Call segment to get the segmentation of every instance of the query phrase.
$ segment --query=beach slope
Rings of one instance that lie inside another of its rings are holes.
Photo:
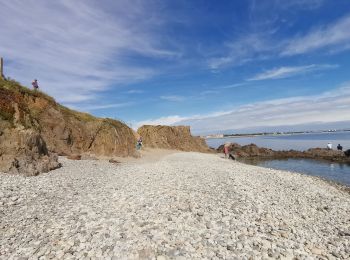
[[[309,255],[313,258],[348,259],[350,255],[350,229],[349,225],[350,207],[350,195],[319,179],[298,174],[246,165],[209,154],[179,152],[167,155],[161,159],[139,164],[135,161],[113,164],[106,161],[74,161],[60,158],[63,168],[35,177],[28,177],[0,174],[0,231],[0,257],[11,259],[21,257],[36,257],[70,259],[82,259],[86,257],[109,259],[234,259],[262,258],[303,259]]]

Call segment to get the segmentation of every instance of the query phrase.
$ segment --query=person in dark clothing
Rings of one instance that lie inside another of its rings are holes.
[[[344,152],[344,153],[346,157],[350,157],[350,149],[349,149]]]
[[[339,144],[338,143],[337,150],[342,151],[343,149],[343,147]]]

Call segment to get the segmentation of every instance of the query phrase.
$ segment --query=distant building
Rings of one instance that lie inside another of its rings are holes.
[[[222,134],[213,134],[205,136],[205,138],[222,138],[225,136]]]

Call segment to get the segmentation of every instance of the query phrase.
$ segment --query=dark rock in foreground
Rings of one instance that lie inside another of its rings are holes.
[[[253,158],[276,159],[298,158],[317,159],[339,162],[350,162],[350,157],[346,156],[344,152],[335,150],[331,150],[322,148],[312,148],[305,151],[298,151],[294,150],[284,151],[276,151],[268,148],[260,147],[254,144],[251,144],[242,146],[236,143],[231,143],[228,148],[231,155],[235,158]],[[217,150],[219,152],[223,152],[224,145],[220,145]]]
[[[31,130],[7,129],[1,133],[0,140],[1,145],[0,148],[0,171],[15,174],[19,174],[27,176],[32,176],[58,168],[61,166],[59,162],[56,154],[49,153],[46,144],[41,135]]]
[[[39,91],[34,91],[22,86],[15,81],[0,79],[0,172],[21,174],[29,176],[52,170],[59,167],[56,154],[65,155],[70,155],[72,159],[78,159],[82,156],[136,156],[135,144],[136,140],[133,130],[123,123],[112,119],[97,118],[85,113],[71,110],[57,103],[54,99]]]

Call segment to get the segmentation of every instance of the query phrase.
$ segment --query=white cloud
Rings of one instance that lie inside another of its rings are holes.
[[[245,82],[241,82],[243,83],[238,83],[222,86],[218,88],[222,89],[227,89],[236,88],[249,84]]]
[[[301,74],[309,73],[310,72],[336,68],[338,67],[338,65],[324,64],[315,65],[317,64],[310,64],[312,65],[298,66],[294,66],[275,68],[256,75],[249,79],[247,80],[250,81],[264,80],[271,79],[278,79],[290,77]]]
[[[134,130],[137,130],[140,126],[147,125],[172,125],[178,122],[188,119],[189,118],[179,116],[177,115],[172,115],[174,116],[159,117],[161,118],[145,120],[134,123],[133,126]]]
[[[260,31],[266,30],[262,33],[258,33],[254,31],[244,33],[239,37],[225,43],[215,55],[208,59],[207,63],[212,72],[218,73],[220,69],[231,66],[238,66],[243,65],[249,62],[266,60],[283,56],[292,56],[311,52],[322,49],[327,50],[326,54],[332,54],[343,51],[348,50],[350,45],[350,14],[331,24],[315,27],[307,33],[293,37],[281,38],[277,38],[275,33],[277,29],[281,25],[279,20],[266,21],[265,27],[261,20],[256,23],[261,26]],[[284,1],[276,0],[272,6],[271,3],[263,4],[255,4],[252,12],[257,12],[264,13],[262,10],[270,10],[274,5],[277,9],[288,9],[292,8],[313,9],[320,7],[324,1],[318,0],[306,0]]]
[[[135,89],[131,89],[133,90],[129,90],[125,93],[132,94],[141,94],[145,92],[143,90]]]
[[[271,100],[244,105],[228,111],[220,111],[204,115],[182,116],[170,116],[152,120],[148,120],[138,123],[138,126],[145,124],[186,125],[190,125],[194,133],[213,132],[218,132],[233,129],[243,129],[253,127],[259,127],[291,125],[319,122],[333,122],[350,120],[350,83],[338,88],[318,95],[310,96],[301,96]]]
[[[213,70],[219,69],[226,66],[231,65],[241,65],[252,60],[261,59],[265,59],[267,54],[272,50],[277,47],[268,40],[263,34],[255,34],[246,35],[231,42],[227,42],[223,48],[227,51],[223,56],[215,57],[208,60],[208,66]]]
[[[78,105],[79,106],[72,104],[68,104],[69,107],[73,109],[77,109],[78,110],[87,112],[97,110],[113,108],[118,108],[130,106],[134,104],[133,102],[127,102],[123,103],[119,103],[107,104],[95,105],[97,104],[90,105],[86,105],[86,104],[82,106]]]
[[[326,0],[291,0],[287,1],[283,0],[276,0],[276,3],[280,8],[285,9],[295,8],[306,9],[313,10],[311,9],[316,9],[322,6],[325,1]]]
[[[52,95],[60,102],[79,102],[95,99],[96,93],[110,87],[112,82],[114,87],[122,84],[135,82],[149,78],[160,72],[154,69],[131,64],[128,60],[128,54],[167,59],[176,57],[177,53],[163,47],[159,33],[162,24],[154,12],[149,12],[147,5],[137,1],[123,1],[113,2],[114,10],[103,9],[103,4],[95,1],[76,1],[60,0],[56,1],[34,0],[21,1],[17,0],[2,1],[0,11],[0,33],[1,37],[0,54],[5,57],[6,75],[17,79],[25,85],[29,85],[33,78],[38,78],[41,89]],[[117,15],[110,14],[117,11]]]
[[[329,47],[338,48],[344,45],[350,44],[350,15],[343,18],[330,25],[314,29],[307,34],[306,35],[297,37],[289,41],[288,45],[285,47],[281,53],[281,55],[288,56],[306,53],[325,48]]]
[[[160,96],[160,99],[173,102],[181,102],[185,100],[185,97],[177,95],[169,95],[165,96]]]

